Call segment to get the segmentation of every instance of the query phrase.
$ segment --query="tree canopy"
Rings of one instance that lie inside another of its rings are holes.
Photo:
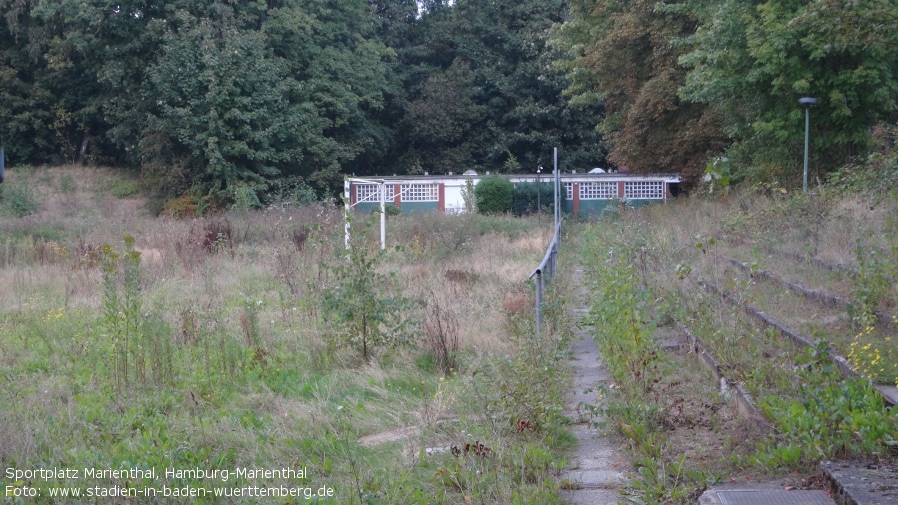
[[[618,2],[614,0],[262,0],[235,2],[222,0],[0,0],[0,131],[10,163],[96,163],[140,170],[148,183],[170,197],[191,193],[227,204],[238,192],[255,200],[284,181],[302,180],[324,191],[338,186],[343,175],[463,172],[468,169],[530,172],[550,162],[552,147],[560,147],[564,169],[587,169],[607,163],[642,172],[675,172],[695,178],[715,156],[725,155],[754,174],[789,176],[800,163],[804,111],[796,104],[800,96],[816,96],[811,139],[815,166],[826,170],[866,151],[872,127],[882,121],[895,121],[898,98],[898,4],[890,0],[683,0]]]
[[[610,160],[644,171],[675,170],[690,176],[702,170],[702,157],[727,154],[750,178],[789,177],[798,173],[804,136],[804,111],[798,104],[799,97],[818,97],[818,105],[813,111],[811,140],[815,166],[822,172],[846,163],[867,148],[871,129],[880,121],[894,121],[898,94],[898,4],[890,0],[771,0],[767,1],[717,0],[705,2],[685,0],[618,2],[611,0],[572,0],[572,18],[558,30],[558,43],[575,58],[566,68],[573,83],[566,91],[577,101],[604,101],[608,114],[601,126],[611,147]]]

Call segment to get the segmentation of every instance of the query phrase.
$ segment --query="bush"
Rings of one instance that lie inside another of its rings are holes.
[[[7,183],[2,187],[0,187],[0,208],[9,214],[15,217],[23,217],[37,213],[40,209],[40,204],[36,196],[29,185],[23,182],[11,185]]]
[[[489,214],[501,214],[511,211],[512,207],[514,188],[513,184],[506,178],[496,175],[492,175],[484,178],[475,186],[474,190],[477,210],[482,213]]]
[[[513,213],[517,216],[530,215],[536,213],[540,208],[547,213],[552,213],[554,205],[554,188],[552,183],[540,182],[542,183],[519,183],[513,190]]]

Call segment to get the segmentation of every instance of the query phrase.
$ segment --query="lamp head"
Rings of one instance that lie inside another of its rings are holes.
[[[812,106],[817,104],[817,99],[813,97],[803,97],[798,100],[799,104],[808,107]]]

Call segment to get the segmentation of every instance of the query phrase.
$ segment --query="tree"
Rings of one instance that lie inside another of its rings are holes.
[[[365,233],[360,233],[345,256],[341,253],[336,265],[330,268],[334,284],[324,292],[323,305],[326,317],[335,329],[332,339],[334,343],[359,350],[363,359],[367,360],[373,348],[381,346],[396,347],[410,342],[410,332],[415,322],[403,317],[412,307],[412,301],[401,295],[394,294],[391,289],[392,275],[386,275],[376,271],[385,253],[380,249],[372,251],[364,242]]]
[[[160,162],[166,165],[179,167],[188,184],[201,184],[208,189],[233,191],[237,184],[248,184],[264,189],[266,181],[280,175],[279,166],[300,158],[295,132],[302,122],[289,102],[290,88],[283,67],[269,54],[263,33],[237,29],[232,18],[224,17],[220,19],[205,18],[188,21],[182,28],[167,35],[157,62],[148,69],[149,85],[147,92],[156,98],[156,105],[148,111],[140,144],[144,163]]]
[[[475,102],[474,75],[466,63],[456,60],[447,70],[430,77],[421,88],[419,97],[408,106],[405,118],[406,126],[410,132],[409,141],[412,151],[418,159],[426,160],[426,166],[435,173],[444,173],[454,171],[463,171],[477,155],[480,146],[478,140],[471,137],[470,132],[480,126],[486,116],[485,108]]]
[[[505,0],[490,2],[460,0],[451,5],[441,2],[428,3],[405,45],[398,51],[405,91],[393,103],[407,112],[398,126],[393,158],[397,160],[395,173],[414,165],[434,172],[500,169],[510,153],[519,160],[521,171],[533,171],[539,164],[549,164],[553,146],[562,148],[565,162],[576,168],[599,165],[604,157],[604,147],[594,127],[601,114],[601,106],[595,103],[576,108],[569,105],[560,94],[567,84],[564,74],[552,64],[556,56],[548,44],[551,27],[564,19],[566,8],[563,1]],[[442,135],[433,135],[436,120],[422,121],[423,111],[436,109],[447,111],[453,95],[461,98],[447,134],[453,138],[450,142]],[[457,130],[457,124],[464,124],[464,130]]]
[[[730,152],[733,159],[745,166],[767,166],[768,172],[758,173],[756,168],[748,174],[758,179],[777,174],[796,177],[800,173],[804,112],[796,102],[800,96],[816,96],[819,104],[814,110],[811,133],[813,166],[827,169],[840,165],[866,148],[870,138],[868,131],[876,122],[895,113],[898,94],[898,45],[898,5],[888,0],[801,0],[748,3],[731,0],[723,0],[703,5],[697,3],[689,7],[702,23],[682,61],[690,70],[680,95],[688,100],[711,105],[725,117],[727,131],[736,141]]]
[[[607,116],[599,124],[610,147],[609,160],[618,165],[639,172],[676,172],[693,179],[701,173],[709,156],[722,150],[726,143],[720,116],[710,107],[680,99],[677,88],[685,82],[686,70],[677,61],[683,50],[674,42],[692,34],[697,23],[694,17],[675,9],[656,8],[656,2],[645,0],[623,3],[610,0],[578,0],[572,2],[572,18],[556,31],[556,44],[574,59],[560,61],[561,67],[566,69],[572,83],[565,91],[574,105],[603,102]]]

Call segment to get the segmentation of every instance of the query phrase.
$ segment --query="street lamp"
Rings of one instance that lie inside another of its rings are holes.
[[[809,132],[809,108],[817,103],[817,99],[813,97],[803,97],[798,100],[800,105],[804,106],[806,112],[805,117],[805,132],[804,155],[803,187],[803,191],[806,193],[808,189],[808,154]]]

